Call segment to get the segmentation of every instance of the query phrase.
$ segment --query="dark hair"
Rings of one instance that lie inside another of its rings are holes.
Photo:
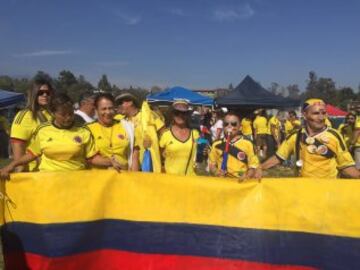
[[[62,94],[58,94],[51,99],[49,108],[52,113],[54,113],[60,108],[66,108],[73,109],[74,105],[73,101],[71,99],[67,94],[61,93]]]
[[[292,110],[287,113],[290,115],[295,115],[293,116],[297,117],[297,115],[295,111],[293,110]]]
[[[345,117],[345,123],[349,118],[349,116],[353,116],[355,119],[356,121],[356,114],[355,114],[351,112],[349,112]]]
[[[38,112],[40,109],[40,107],[37,101],[38,99],[38,91],[40,90],[41,86],[45,85],[48,86],[50,93],[50,100],[51,102],[51,97],[54,93],[54,89],[52,85],[48,80],[41,78],[34,80],[31,87],[30,87],[28,91],[27,102],[26,108],[30,110],[32,114],[33,119],[36,120],[38,117]]]
[[[224,120],[226,116],[234,116],[238,118],[240,124],[241,118],[236,112],[232,111],[228,111],[225,115],[224,118]]]
[[[81,105],[81,103],[89,99],[94,98],[95,98],[95,96],[93,92],[88,91],[83,93],[82,93],[79,98],[78,103],[79,101],[79,105]]]
[[[101,93],[97,95],[96,94],[95,101],[95,105],[96,109],[98,107],[98,103],[103,99],[105,99],[111,101],[114,105],[115,101],[115,100],[112,94],[108,93]]]

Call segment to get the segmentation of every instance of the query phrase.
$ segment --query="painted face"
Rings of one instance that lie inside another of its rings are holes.
[[[54,116],[55,122],[59,127],[63,128],[67,128],[71,127],[74,121],[74,111],[72,107],[68,106],[64,107],[60,107],[54,112]]]
[[[106,125],[111,125],[113,121],[113,119],[115,115],[115,110],[113,102],[111,100],[105,99],[103,98],[98,102],[96,110],[98,116],[98,120],[101,124]]]
[[[48,104],[50,100],[51,90],[50,90],[48,85],[41,85],[38,92],[37,93],[37,102],[40,106],[44,106],[48,105]]]
[[[327,116],[326,108],[325,104],[315,104],[317,105],[310,106],[304,113],[304,119],[305,117],[307,127],[316,132],[316,131],[320,131],[325,128],[326,124],[325,125],[325,120]]]
[[[230,136],[233,137],[237,135],[239,131],[240,127],[240,120],[237,116],[233,115],[226,115],[224,119],[223,126],[225,135],[230,133]]]

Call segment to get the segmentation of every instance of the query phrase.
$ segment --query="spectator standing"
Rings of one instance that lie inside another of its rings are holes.
[[[28,91],[26,108],[17,113],[12,123],[10,135],[10,141],[14,160],[18,159],[24,155],[32,137],[35,131],[40,124],[50,121],[52,117],[48,109],[48,106],[54,93],[54,90],[50,82],[44,79],[36,79]],[[38,160],[35,159],[34,161],[29,163],[28,166],[20,166],[15,169],[17,172],[24,171],[33,171],[37,170],[38,164]]]
[[[79,99],[79,109],[75,111],[75,123],[78,125],[83,125],[87,123],[90,123],[94,121],[95,111],[95,104],[94,106],[95,99],[95,95],[90,92],[86,92],[82,94],[81,95]]]
[[[309,99],[303,105],[303,114],[305,121],[305,127],[296,132],[292,133],[281,145],[276,154],[262,164],[262,169],[267,169],[279,164],[289,158],[293,152],[296,158],[296,164],[299,171],[299,175],[303,177],[311,177],[316,179],[321,178],[336,178],[340,172],[348,177],[356,178],[360,178],[360,172],[355,167],[355,163],[350,154],[341,135],[335,130],[326,125],[325,120],[327,115],[326,108],[326,104],[320,99]]]

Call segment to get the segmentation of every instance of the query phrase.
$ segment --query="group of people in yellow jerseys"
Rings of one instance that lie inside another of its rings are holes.
[[[150,152],[152,167],[152,172],[182,175],[195,175],[198,140],[201,136],[198,130],[190,128],[190,122],[192,110],[188,102],[183,100],[175,101],[170,108],[169,124],[166,128],[163,116],[152,110],[146,102],[141,105],[138,99],[130,93],[121,94],[115,98],[110,93],[103,93],[83,99],[82,105],[97,116],[97,120],[80,122],[75,121],[74,102],[65,94],[56,94],[50,83],[40,80],[35,82],[28,95],[28,103],[25,109],[19,112],[12,123],[10,135],[14,161],[0,170],[1,179],[8,179],[11,172],[42,171],[66,171],[93,168],[97,169],[112,168],[118,171],[140,171],[145,153]],[[343,135],[348,134],[348,126],[341,127],[340,133],[327,125],[325,103],[318,99],[310,99],[304,103],[302,110],[304,119],[302,126],[294,111],[289,112],[287,118],[282,111],[267,120],[264,110],[257,110],[255,120],[248,117],[241,118],[234,112],[227,112],[222,120],[223,136],[216,139],[207,150],[209,171],[212,175],[237,178],[262,178],[262,170],[270,168],[288,159],[291,155],[295,157],[297,170],[302,177],[337,177],[340,172],[347,177],[359,177],[360,175],[348,150],[354,143],[354,136],[344,140]],[[269,155],[269,137],[272,144],[277,147],[273,155],[261,164],[260,159]],[[77,110],[78,115],[85,113]]]

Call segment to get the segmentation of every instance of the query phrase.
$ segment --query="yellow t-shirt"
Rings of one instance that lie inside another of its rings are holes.
[[[159,142],[160,148],[164,149],[163,153],[165,161],[165,169],[166,173],[172,174],[183,175],[196,175],[194,170],[197,145],[197,141],[199,137],[199,132],[196,130],[191,130],[189,138],[183,142],[177,139],[170,130],[166,130],[162,135]]]
[[[292,133],[294,129],[294,127],[292,123],[288,120],[286,120],[284,126],[285,132],[285,136],[291,135],[289,134]]]
[[[154,172],[161,172],[161,162],[159,146],[159,139],[157,135],[157,131],[164,127],[164,123],[158,116],[158,115],[151,111],[151,117],[153,120],[153,122],[147,126],[147,134],[150,138],[152,142],[151,146],[149,149],[151,153],[153,169]],[[136,115],[127,119],[134,124],[135,134],[140,149],[139,154],[140,162],[141,164],[144,156],[145,149],[143,145],[143,139],[144,141],[143,134],[142,117],[142,113],[140,110]]]
[[[349,147],[352,137],[353,137],[353,133],[354,131],[352,126],[346,125],[343,123],[341,124],[340,124],[338,128],[338,132],[342,135],[347,146]]]
[[[265,134],[269,134],[268,126],[267,124],[268,122],[266,118],[262,116],[257,116],[254,121],[253,124],[253,125],[256,135]]]
[[[16,140],[23,141],[28,148],[32,137],[35,131],[39,126],[41,122],[38,118],[36,119],[32,118],[32,113],[29,109],[25,109],[18,112],[15,117],[12,124],[11,128],[10,137],[12,140]],[[52,118],[49,112],[43,109],[41,112],[45,119],[44,123],[51,121]],[[38,166],[37,161],[32,161],[34,162],[29,163],[29,171],[36,171]]]
[[[42,122],[38,119],[34,119],[30,110],[27,109],[19,111],[15,117],[11,127],[11,133],[10,137],[14,139],[21,140],[27,143],[27,146],[32,136],[37,128],[41,123]],[[49,112],[43,109],[42,113],[45,117],[47,121],[44,122],[47,122],[51,120],[51,116]]]
[[[269,127],[269,131],[272,136],[276,135],[275,136],[276,138],[280,138],[280,133],[281,123],[277,117],[276,116],[272,116],[269,121],[268,123]],[[275,130],[275,134],[272,134],[271,132],[271,128],[274,128]]]
[[[74,126],[69,129],[63,129],[55,127],[53,124],[43,124],[37,129],[31,141],[28,151],[37,156],[41,156],[41,161],[39,167],[40,171],[69,171],[83,169],[85,168],[86,160],[96,155],[97,153],[92,135],[89,129],[85,127],[80,127]]]
[[[355,164],[351,155],[347,149],[344,141],[340,134],[335,129],[327,128],[326,130],[312,137],[308,136],[304,128],[301,131],[301,139],[299,145],[299,159],[303,165],[300,169],[300,174],[302,177],[325,178],[336,178],[338,174],[338,169],[341,169],[352,166]],[[284,160],[288,159],[291,154],[295,152],[297,134],[300,132],[293,132],[281,145],[276,154],[280,159]]]
[[[251,120],[247,118],[243,118],[241,122],[241,130],[243,135],[246,136],[251,136],[253,134],[252,129],[252,122]]]
[[[244,173],[250,168],[255,168],[259,167],[259,160],[254,151],[254,147],[251,141],[250,141],[241,137],[234,142],[229,144],[235,148],[230,147],[227,163],[227,172],[232,175],[236,177],[240,176]],[[223,140],[218,140],[213,143],[209,156],[209,162],[214,165],[220,170],[223,159],[223,154],[225,147],[226,143],[225,139],[221,139]],[[233,149],[236,151],[231,151]]]
[[[114,119],[119,121],[125,118],[126,117],[122,114],[116,114],[114,117]]]
[[[357,117],[356,121],[355,122],[355,130],[360,129],[360,118]],[[359,135],[355,144],[356,147],[360,147],[360,137]]]
[[[126,166],[128,165],[128,156],[131,149],[130,142],[130,138],[121,122],[115,121],[111,127],[106,127],[102,125],[97,121],[86,125],[94,137],[96,149],[99,151],[102,156],[106,157],[110,157],[115,156],[119,163]],[[133,145],[136,146],[136,140]]]

